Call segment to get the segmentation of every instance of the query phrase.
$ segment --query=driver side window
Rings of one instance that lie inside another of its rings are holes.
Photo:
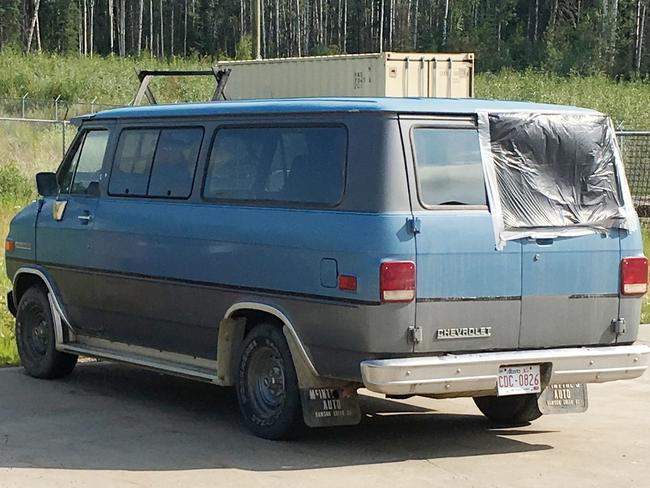
[[[75,151],[59,176],[59,185],[61,194],[68,194],[84,195],[89,194],[89,189],[92,182],[99,182],[109,134],[107,130],[89,130],[84,133]]]

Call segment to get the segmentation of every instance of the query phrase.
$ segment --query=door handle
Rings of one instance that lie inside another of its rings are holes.
[[[79,215],[78,218],[83,224],[87,224],[93,220],[93,216],[89,214],[84,214],[86,215]]]
[[[548,246],[553,245],[555,238],[551,237],[542,237],[538,238],[532,237],[528,237],[528,241],[536,244],[539,246]]]

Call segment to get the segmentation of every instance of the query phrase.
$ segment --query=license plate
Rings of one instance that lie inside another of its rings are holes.
[[[578,413],[585,412],[588,407],[587,384],[554,384],[547,387],[538,399],[538,405],[541,412],[545,414],[568,413]]]
[[[541,393],[540,365],[518,365],[512,366],[500,367],[497,380],[497,396],[503,396],[524,394]]]

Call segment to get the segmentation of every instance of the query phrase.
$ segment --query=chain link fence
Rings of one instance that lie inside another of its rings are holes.
[[[650,131],[621,131],[617,133],[618,140],[626,170],[626,174],[635,206],[640,217],[650,217]]]
[[[12,118],[60,121],[67,120],[82,115],[95,113],[99,111],[120,107],[120,105],[114,105],[97,103],[96,99],[88,102],[70,102],[63,100],[59,97],[55,99],[38,99],[30,98],[27,94],[20,98],[0,98],[0,116],[7,118]]]

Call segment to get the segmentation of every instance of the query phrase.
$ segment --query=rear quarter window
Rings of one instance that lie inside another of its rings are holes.
[[[459,205],[485,206],[487,204],[478,133],[476,129],[461,129],[418,127],[413,129],[412,137],[419,197],[424,206]]]

